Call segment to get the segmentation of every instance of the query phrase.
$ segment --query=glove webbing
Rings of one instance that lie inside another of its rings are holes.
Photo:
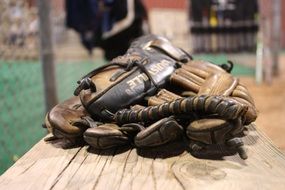
[[[138,110],[122,109],[113,115],[114,121],[120,124],[129,123],[145,122],[158,120],[172,115],[198,113],[196,112],[207,114],[216,114],[224,119],[235,119],[244,115],[248,109],[248,107],[244,105],[234,101],[228,99],[221,96],[195,96],[191,97],[183,98],[155,106],[150,106],[146,108]]]

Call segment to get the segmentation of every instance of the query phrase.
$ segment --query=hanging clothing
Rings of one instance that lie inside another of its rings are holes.
[[[67,15],[66,20],[67,27],[71,28],[79,33],[83,45],[91,54],[94,47],[100,47],[104,49],[105,53],[105,57],[109,60],[119,55],[124,54],[133,39],[142,35],[143,34],[142,27],[143,20],[147,20],[147,14],[145,8],[140,0],[66,0],[66,11]]]

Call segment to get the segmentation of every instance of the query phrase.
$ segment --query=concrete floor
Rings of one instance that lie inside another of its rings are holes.
[[[264,83],[260,85],[256,85],[254,78],[245,77],[241,78],[241,82],[245,84],[248,88],[252,95],[255,101],[257,109],[259,110],[259,115],[256,121],[257,126],[269,136],[275,145],[279,147],[285,153],[285,55],[281,55],[280,60],[280,72],[278,77],[275,77],[270,85]]]

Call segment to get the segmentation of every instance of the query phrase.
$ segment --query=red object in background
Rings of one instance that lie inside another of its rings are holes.
[[[143,0],[143,1],[145,5],[148,10],[154,8],[164,8],[181,9],[187,9],[187,5],[188,1],[187,3],[188,0]]]
[[[36,6],[36,0],[27,0],[28,6],[31,7]]]
[[[59,12],[64,12],[65,4],[65,0],[51,0],[52,2],[51,1],[52,10],[56,10],[56,12],[61,13]],[[28,6],[31,7],[36,7],[37,5],[37,0],[27,0]]]

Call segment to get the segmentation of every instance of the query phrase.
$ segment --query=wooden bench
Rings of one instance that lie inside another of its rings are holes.
[[[168,146],[156,149],[146,150],[141,150],[126,148],[115,149],[106,151],[97,151],[89,149],[87,146],[69,149],[63,149],[57,146],[59,142],[51,144],[42,140],[37,144],[0,177],[0,189],[6,190],[27,189],[98,189],[111,190],[120,189],[124,190],[133,189],[158,189],[162,190],[187,189],[264,189],[285,190],[285,157],[272,143],[272,142],[252,124],[249,128],[249,135],[244,138],[249,158],[245,161],[241,159],[236,155],[230,155],[222,157],[219,153],[230,154],[220,147],[216,147],[217,151],[213,151],[210,158],[198,158],[194,157],[188,152],[183,143],[173,143]]]

